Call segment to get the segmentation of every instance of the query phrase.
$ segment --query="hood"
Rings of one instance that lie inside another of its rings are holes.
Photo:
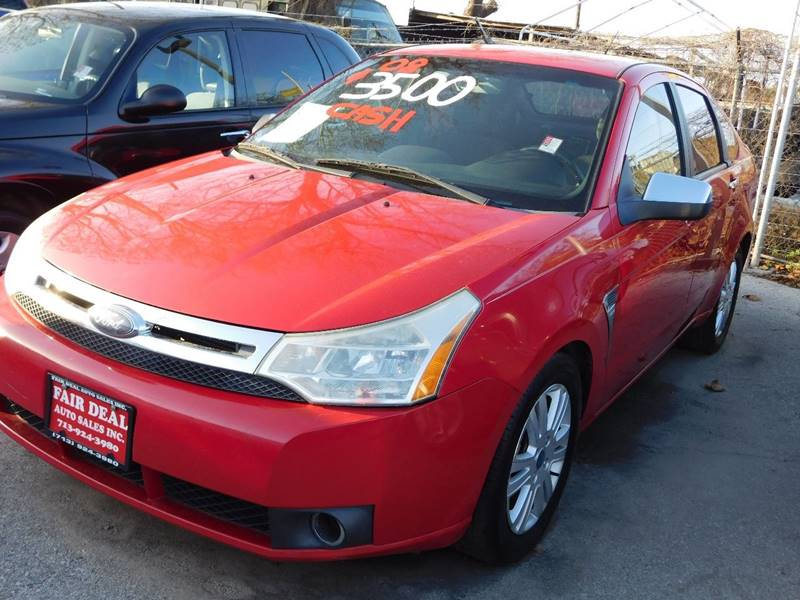
[[[52,212],[45,230],[44,257],[54,265],[98,287],[147,304],[190,315],[240,325],[285,332],[319,331],[375,322],[417,310],[470,284],[577,220],[568,214],[528,214],[419,193],[401,191],[386,185],[238,159],[215,153],[162,166],[106,185],[86,193]]]
[[[0,140],[26,139],[45,137],[85,135],[87,123],[85,106],[60,104],[34,100],[24,100],[5,97],[0,89]]]

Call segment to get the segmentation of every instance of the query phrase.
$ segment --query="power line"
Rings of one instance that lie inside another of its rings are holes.
[[[702,20],[722,33],[726,33],[732,29],[729,26],[717,18],[711,13],[701,6],[694,0],[683,0],[691,3],[701,14],[699,15]],[[671,0],[676,4],[688,12],[692,12],[690,8],[685,5],[682,0]],[[704,15],[708,15],[715,19],[725,27],[723,29],[718,23],[709,21]]]
[[[549,20],[573,9],[579,7],[583,4],[589,0],[579,0],[579,1],[565,8],[542,19],[531,25],[531,27],[536,27]]]
[[[657,29],[637,37],[627,43],[629,44],[635,42],[640,39],[649,37],[670,27],[677,24],[685,21],[699,15],[703,11],[697,11],[674,21],[666,25],[662,26]]]
[[[726,31],[731,31],[733,28],[714,14],[706,9],[697,2],[697,0],[685,0],[685,1],[706,13],[726,28]]]
[[[588,33],[597,29],[617,19],[622,16],[647,4],[648,4],[654,0],[643,0],[638,3],[633,5],[626,9],[616,14],[602,22],[584,31],[583,33]]]

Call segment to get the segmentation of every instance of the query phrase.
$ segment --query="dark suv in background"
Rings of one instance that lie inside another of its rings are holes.
[[[333,28],[347,39],[362,56],[366,56],[403,45],[401,35],[388,10],[382,3],[375,0],[333,0],[323,3],[311,10],[306,8],[309,3],[304,0],[274,1],[276,0],[212,0],[226,5],[235,2],[242,7],[257,5],[261,7],[266,4],[270,12],[277,12],[289,16],[319,23]]]
[[[261,117],[278,111],[315,85],[358,60],[358,55],[344,39],[325,28],[279,16],[227,8],[175,3],[110,2],[52,6],[10,14],[0,19],[0,273],[17,234],[43,211],[88,189],[124,175],[176,159],[239,143]]]
[[[28,8],[26,0],[0,0],[0,17],[1,17],[11,11],[23,10]]]

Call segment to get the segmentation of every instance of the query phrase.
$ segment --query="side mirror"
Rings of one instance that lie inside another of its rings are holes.
[[[178,88],[165,84],[157,84],[147,89],[138,100],[123,104],[120,111],[120,115],[123,119],[131,121],[140,121],[152,116],[169,114],[183,110],[187,104],[187,98]]]
[[[651,178],[642,198],[624,198],[617,203],[620,220],[624,225],[643,220],[700,220],[709,213],[712,203],[712,188],[708,183],[687,177],[663,173],[655,173]]]

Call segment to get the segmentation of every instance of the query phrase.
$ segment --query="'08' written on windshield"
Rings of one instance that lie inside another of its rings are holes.
[[[420,72],[429,62],[427,58],[414,59],[400,58],[383,63],[376,71],[372,66],[356,72],[347,78],[345,84],[353,86],[354,90],[340,94],[340,99],[350,102],[340,102],[330,107],[327,112],[329,117],[342,120],[349,120],[365,126],[374,126],[395,134],[412,121],[416,114],[415,109],[405,110],[391,106],[367,104],[362,101],[383,101],[399,97],[407,103],[425,102],[432,107],[440,108],[459,102],[470,94],[477,87],[477,80],[468,74],[451,77],[448,73],[437,71],[424,75]]]

